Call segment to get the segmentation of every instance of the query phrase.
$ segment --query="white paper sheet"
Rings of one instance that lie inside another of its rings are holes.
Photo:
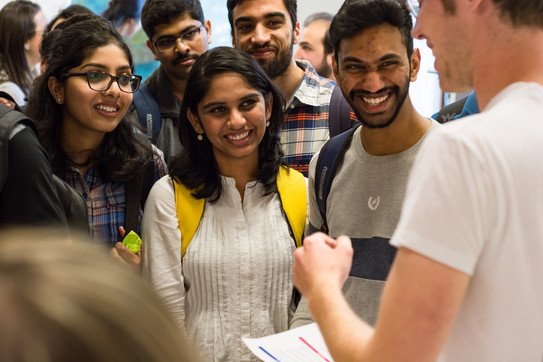
[[[243,338],[244,342],[255,355],[263,361],[268,362],[298,362],[302,361],[307,362],[333,362],[316,322],[308,325],[280,333],[260,338]]]

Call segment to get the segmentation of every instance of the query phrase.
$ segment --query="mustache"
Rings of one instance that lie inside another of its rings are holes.
[[[390,92],[397,94],[399,94],[399,87],[397,86],[389,86],[391,87],[386,87],[381,89],[376,92],[371,92],[359,89],[354,89],[349,92],[349,96],[350,100],[354,100],[357,97],[371,96],[375,96],[379,94],[384,94]]]
[[[254,45],[249,48],[248,51],[249,52],[255,51],[264,48],[272,48],[277,51],[279,46],[273,45],[272,44],[268,42],[261,45]]]
[[[186,53],[184,54],[179,56],[172,60],[172,64],[175,65],[176,65],[187,60],[192,59],[196,60],[199,56],[200,55],[194,54]]]

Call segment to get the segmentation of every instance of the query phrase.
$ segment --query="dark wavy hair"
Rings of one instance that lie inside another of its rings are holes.
[[[338,61],[338,55],[340,51],[340,43],[342,39],[350,38],[371,27],[387,23],[397,28],[400,32],[406,48],[408,59],[410,59],[413,52],[413,39],[411,33],[413,26],[410,12],[404,0],[346,0],[343,4],[331,23],[329,31],[330,36],[335,52],[336,61]]]
[[[187,116],[187,112],[189,108],[194,115],[198,115],[198,105],[210,89],[213,79],[218,75],[228,72],[233,72],[242,76],[249,85],[260,91],[265,98],[271,93],[273,100],[270,123],[258,148],[258,169],[254,177],[263,183],[267,194],[271,193],[276,191],[276,180],[280,165],[286,165],[282,160],[284,155],[281,148],[279,135],[283,122],[283,116],[284,96],[257,62],[250,56],[244,52],[230,47],[217,47],[206,52],[200,56],[194,64],[188,78],[179,120],[179,136],[184,149],[172,159],[169,165],[171,178],[176,178],[187,187],[195,191],[193,195],[197,198],[209,198],[211,202],[218,200],[222,192],[221,180],[218,167],[212,150],[212,146],[206,136],[201,142],[196,139],[198,135],[192,126]]]
[[[297,0],[283,0],[283,3],[289,14],[293,28],[294,29],[296,28],[297,20]],[[233,12],[236,6],[241,4],[245,0],[227,0],[228,18],[230,23],[231,29],[232,34],[234,34],[234,29],[235,29],[234,25]],[[266,1],[262,0],[260,1]]]
[[[40,6],[30,1],[22,0],[17,1],[12,1],[5,5],[0,12],[0,66],[6,73],[10,81],[16,84],[23,92],[27,97],[33,80],[33,75],[25,55],[24,44],[34,36],[36,30],[34,21],[34,17],[41,10]]]
[[[53,38],[46,40],[49,45],[45,51],[47,60],[47,65],[45,71],[34,83],[26,110],[27,115],[36,121],[39,140],[49,155],[54,173],[63,178],[72,163],[63,150],[61,144],[61,122],[63,111],[62,106],[56,103],[48,87],[48,81],[51,76],[62,82],[66,81],[65,75],[69,70],[82,64],[84,60],[91,56],[97,48],[113,44],[117,45],[125,54],[133,71],[133,60],[129,49],[122,37],[109,22],[96,15],[76,15],[62,23],[63,27],[57,28],[45,36]],[[152,162],[152,151],[151,147],[143,135],[136,134],[129,120],[125,117],[112,132],[106,133],[96,157],[98,170],[101,177],[108,181],[127,181],[150,162]],[[65,26],[66,21],[69,25]]]
[[[141,18],[142,28],[151,42],[157,26],[164,24],[168,24],[178,17],[185,14],[189,14],[192,19],[199,20],[203,25],[204,21],[204,15],[201,4],[199,0],[146,0],[141,12]]]

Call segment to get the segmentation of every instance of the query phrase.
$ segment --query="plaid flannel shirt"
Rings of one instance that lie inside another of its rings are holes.
[[[298,87],[291,98],[287,103],[285,109],[284,125],[281,134],[281,141],[285,155],[285,160],[290,166],[303,174],[307,177],[311,158],[324,144],[330,138],[329,127],[329,109],[332,92],[336,85],[333,81],[319,76],[308,61],[296,60],[297,64],[305,73]],[[356,116],[351,112],[353,122],[357,121]]]
[[[96,167],[90,168],[84,177],[77,168],[73,167],[68,172],[66,176],[65,181],[83,195],[86,201],[90,228],[93,239],[111,246],[122,239],[119,233],[119,227],[125,225],[125,211],[126,207],[125,182],[107,182],[99,175]],[[154,177],[155,182],[167,173],[167,167],[165,163],[162,151],[153,146]],[[138,219],[138,235],[142,214],[142,209]]]

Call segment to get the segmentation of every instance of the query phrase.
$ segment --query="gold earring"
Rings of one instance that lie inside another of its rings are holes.
[[[199,140],[197,141],[202,141],[203,139],[203,135],[202,134],[198,134],[197,139]]]
[[[269,127],[270,126],[270,122],[269,119],[266,123],[266,127]]]

